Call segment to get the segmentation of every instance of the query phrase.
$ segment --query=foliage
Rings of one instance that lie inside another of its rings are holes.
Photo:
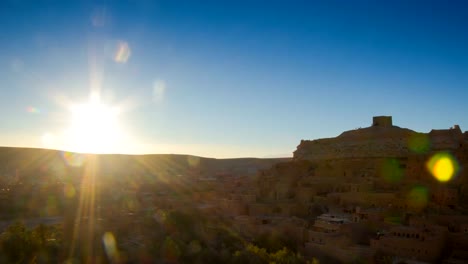
[[[271,233],[265,233],[261,235],[255,240],[256,244],[260,246],[265,248],[270,251],[278,251],[286,247],[286,248],[290,249],[294,249],[296,245],[295,241],[289,236],[275,232]]]
[[[303,257],[295,252],[295,248],[286,237],[278,234],[270,234],[261,236],[248,243],[233,229],[226,225],[222,221],[202,219],[199,215],[195,215],[174,211],[168,212],[163,222],[150,224],[150,216],[145,216],[149,222],[145,227],[149,232],[133,228],[133,232],[115,232],[121,229],[132,230],[130,222],[117,225],[113,222],[107,226],[106,231],[114,234],[118,251],[122,261],[139,263],[142,255],[146,259],[160,260],[168,263],[240,263],[244,264],[267,263],[286,264],[307,263]],[[7,228],[0,236],[0,263],[61,263],[69,258],[63,252],[70,252],[70,245],[66,243],[71,239],[70,230],[64,230],[60,227],[40,225],[34,228],[30,229],[20,222],[16,222]],[[106,256],[100,248],[94,248],[92,252],[88,252],[89,238],[81,236],[75,240],[73,258],[82,261],[86,262],[90,254],[105,262]],[[99,245],[102,237],[102,231],[95,229],[92,237],[93,245]]]
[[[60,251],[61,235],[59,231],[55,227],[51,227],[43,225],[39,225],[34,230],[29,230],[20,222],[15,222],[6,229],[0,236],[0,262],[15,263],[28,263],[33,261],[37,263],[46,263],[56,261]]]
[[[265,248],[261,248],[255,245],[251,244],[247,244],[243,251],[238,251],[234,253],[233,263],[264,263],[287,264],[292,264],[307,263],[305,259],[301,255],[294,252],[286,248],[286,247],[275,252],[269,253]]]

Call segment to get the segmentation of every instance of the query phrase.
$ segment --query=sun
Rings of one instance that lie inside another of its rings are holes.
[[[71,150],[79,152],[90,153],[108,153],[113,151],[121,136],[121,132],[117,122],[118,120],[119,110],[117,107],[113,107],[103,104],[97,99],[93,99],[88,102],[80,104],[72,104],[69,109],[71,114],[70,121],[70,126],[68,130],[68,140]]]

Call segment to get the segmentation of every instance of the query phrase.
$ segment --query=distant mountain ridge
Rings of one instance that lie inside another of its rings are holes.
[[[225,175],[240,176],[256,174],[258,170],[269,168],[276,163],[290,160],[292,158],[243,158],[221,159],[201,157],[191,155],[177,154],[148,154],[138,155],[116,154],[84,154],[48,149],[7,147],[0,147],[0,176],[5,175],[15,176],[16,174],[32,176],[38,174],[49,174],[80,173],[84,166],[92,160],[96,162],[98,172],[102,174],[120,175],[124,174],[167,175],[171,176],[178,175],[197,175],[202,177],[218,175]]]

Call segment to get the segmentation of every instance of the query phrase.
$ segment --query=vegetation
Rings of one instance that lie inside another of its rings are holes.
[[[285,247],[275,252],[268,252],[265,248],[261,248],[255,245],[251,244],[247,244],[245,248],[241,251],[236,251],[232,260],[232,263],[277,263],[286,264],[307,263],[304,259],[300,254],[292,252],[292,251]]]
[[[145,259],[167,263],[274,263],[281,264],[307,263],[304,257],[295,251],[294,243],[279,234],[258,236],[253,242],[248,242],[234,232],[224,223],[206,218],[199,214],[186,213],[179,211],[167,211],[160,223],[156,223],[148,216],[143,218],[148,222],[142,222],[139,228],[132,229],[131,225],[126,226],[126,232],[118,232],[122,226],[109,223],[104,224],[106,228],[116,232],[107,232],[96,226],[92,235],[87,237],[88,232],[86,224],[82,224],[80,234],[75,237],[60,225],[42,225],[29,229],[22,222],[16,222],[10,225],[0,236],[0,263],[62,263],[66,261],[76,260],[81,263],[88,263],[91,254],[97,263],[138,263]]]
[[[62,237],[60,227],[40,225],[33,229],[28,229],[20,222],[16,222],[9,226],[0,236],[0,263],[49,263],[58,262],[61,251],[62,242],[60,237]]]

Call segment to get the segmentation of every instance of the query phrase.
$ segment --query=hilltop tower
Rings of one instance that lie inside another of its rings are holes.
[[[392,116],[374,116],[372,126],[387,127],[391,127],[393,126],[392,121]]]

